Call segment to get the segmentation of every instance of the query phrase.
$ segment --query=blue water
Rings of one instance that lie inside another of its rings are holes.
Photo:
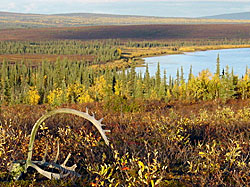
[[[239,49],[233,49],[213,50],[207,51],[191,52],[187,52],[183,54],[171,55],[152,57],[144,58],[146,64],[148,64],[150,76],[154,76],[157,70],[157,66],[158,62],[160,63],[161,73],[162,78],[165,69],[167,73],[167,78],[170,74],[174,78],[176,78],[177,69],[181,70],[181,66],[183,67],[185,80],[187,79],[189,72],[191,64],[192,66],[192,72],[196,77],[202,70],[209,69],[211,73],[216,73],[216,66],[217,56],[219,53],[220,59],[220,63],[221,71],[226,68],[227,64],[229,67],[229,71],[234,70],[234,74],[240,76],[244,75],[246,70],[246,66],[250,67],[250,48],[243,48]],[[144,67],[137,67],[135,72],[140,72],[144,75],[146,68]]]

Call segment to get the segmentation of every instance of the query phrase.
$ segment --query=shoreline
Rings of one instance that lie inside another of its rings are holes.
[[[144,58],[155,57],[161,56],[174,55],[183,54],[189,52],[209,51],[216,50],[231,49],[250,48],[250,45],[220,45],[216,46],[195,46],[181,47],[176,51],[170,51],[168,47],[168,49],[164,48],[160,48],[157,50],[163,50],[158,53],[155,53],[157,52],[152,50],[144,51],[150,54],[143,54],[143,53],[133,56],[132,59],[135,59],[136,65],[136,67],[145,67],[145,62]],[[154,54],[153,54],[149,52],[154,52]]]

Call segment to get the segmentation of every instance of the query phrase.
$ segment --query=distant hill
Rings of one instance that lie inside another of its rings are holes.
[[[116,18],[114,17],[119,18],[125,18],[138,17],[136,18],[141,17],[155,17],[153,16],[145,16],[129,15],[123,15],[109,14],[105,14],[89,13],[67,13],[63,14],[52,14],[52,16],[60,16],[75,17],[82,17],[86,18],[97,17],[101,17]],[[161,18],[163,17],[159,17],[157,18]]]
[[[1,12],[0,10],[0,29],[19,28],[32,28],[55,27],[78,27],[87,26],[110,25],[134,25],[157,24],[214,24],[227,23],[225,24],[232,23],[250,23],[250,20],[233,20],[223,19],[225,20],[198,18],[174,18],[160,17],[146,16],[124,15],[103,14],[85,13],[80,13],[58,14],[25,14],[21,13]]]
[[[184,24],[183,25],[179,24],[165,24],[167,25],[162,24],[158,25],[154,24],[155,25],[127,25],[117,26],[119,25],[111,26],[96,26],[74,27],[48,28],[40,28],[18,29],[4,29],[0,30],[0,41],[10,40],[15,41],[23,41],[21,40],[30,41],[53,40],[99,40],[110,39],[133,40],[139,41],[146,40],[162,40],[166,41],[181,40],[223,40],[227,39],[232,40],[242,40],[246,39],[249,40],[250,36],[250,24],[202,24],[200,25],[196,24],[192,25]]]
[[[203,17],[201,18],[210,19],[220,19],[235,20],[250,20],[250,12],[243,12],[241,13],[237,13],[225,14],[210,16]]]

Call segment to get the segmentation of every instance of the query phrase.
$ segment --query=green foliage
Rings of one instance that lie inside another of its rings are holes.
[[[51,55],[81,55],[84,61],[84,56],[94,57],[94,63],[105,62],[120,59],[121,55],[121,51],[115,47],[117,42],[119,42],[115,40],[99,41],[84,42],[73,40],[63,41],[51,41],[29,42],[20,42],[0,41],[0,55],[16,54]],[[87,59],[85,62],[86,64],[91,63]],[[56,62],[60,63],[59,61]]]
[[[220,76],[220,72],[221,74],[220,69],[220,58],[219,53],[217,57],[216,68],[216,75],[219,76]]]
[[[4,61],[0,69],[0,87],[1,95],[0,100],[2,104],[20,104],[18,103],[37,104],[47,103],[56,106],[66,103],[79,103],[110,100],[116,95],[120,97],[129,98],[164,100],[202,100],[240,98],[245,99],[250,98],[250,79],[247,73],[242,79],[229,72],[228,66],[220,77],[217,73],[213,74],[207,70],[202,71],[197,77],[193,77],[191,68],[188,81],[185,81],[183,77],[183,69],[177,71],[177,77],[174,81],[170,76],[168,83],[166,72],[163,79],[161,78],[159,65],[155,76],[151,77],[147,68],[145,76],[136,73],[134,64],[131,65],[131,69],[126,72],[113,69],[98,70],[98,69],[87,65],[79,61],[62,60],[58,59],[56,63],[50,63],[44,62],[39,66],[30,66],[30,63],[18,63],[12,64]]]

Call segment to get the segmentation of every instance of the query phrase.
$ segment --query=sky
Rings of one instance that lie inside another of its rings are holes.
[[[230,13],[246,12],[250,12],[250,0],[204,0],[206,1],[198,0],[130,0],[1,0],[0,7],[0,11],[27,13],[52,14],[65,13],[101,13],[110,14],[133,15],[151,16],[170,17],[198,17]]]

